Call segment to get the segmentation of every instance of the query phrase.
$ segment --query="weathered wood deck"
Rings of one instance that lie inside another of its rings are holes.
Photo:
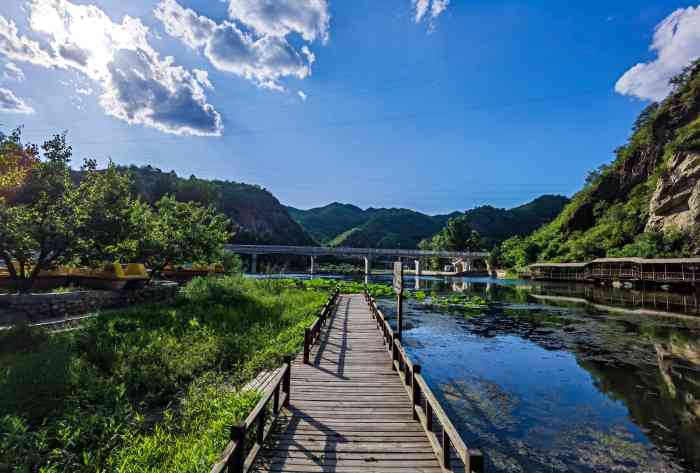
[[[261,472],[443,472],[421,424],[413,418],[413,407],[400,378],[392,368],[392,361],[377,326],[362,295],[341,296],[335,310],[310,354],[310,365],[298,358],[291,367],[291,404],[279,420],[266,446],[261,452],[253,470]]]

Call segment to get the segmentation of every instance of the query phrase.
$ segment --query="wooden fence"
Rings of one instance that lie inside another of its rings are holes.
[[[309,364],[310,351],[313,345],[318,339],[320,335],[322,327],[325,326],[328,317],[332,311],[332,309],[336,302],[339,293],[336,289],[332,294],[321,310],[319,316],[311,325],[311,326],[305,329],[303,356],[304,364]]]
[[[396,334],[370,294],[365,289],[365,299],[389,350],[392,354],[392,361],[395,369],[398,373],[412,401],[414,419],[420,421],[426,433],[441,466],[447,471],[451,471],[452,451],[464,465],[464,471],[482,473],[484,469],[483,454],[478,450],[468,448],[446,414],[422,375],[420,365],[411,362]]]
[[[292,357],[287,355],[284,359],[284,364],[264,390],[262,398],[248,416],[243,423],[231,426],[230,433],[230,440],[220,458],[211,469],[211,473],[243,473],[249,471],[269,434],[274,422],[283,408],[289,405],[291,390],[291,375]],[[310,348],[317,339],[321,328],[325,323],[337,299],[338,291],[334,291],[324,305],[318,317],[312,324],[310,328],[305,329],[304,352],[304,361],[308,363],[308,355]]]

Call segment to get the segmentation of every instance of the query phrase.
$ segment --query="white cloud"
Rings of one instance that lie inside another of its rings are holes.
[[[155,9],[155,16],[164,23],[166,32],[194,49],[203,48],[205,56],[209,59],[213,66],[222,71],[230,72],[252,81],[259,86],[276,90],[284,90],[279,80],[284,77],[295,77],[303,79],[311,74],[311,66],[316,58],[306,45],[299,52],[283,37],[266,34],[261,36],[257,36],[244,32],[234,23],[227,21],[218,23],[178,4],[176,0],[162,0]]]
[[[414,19],[416,23],[420,23],[424,19],[429,19],[431,26],[433,26],[433,21],[443,13],[447,8],[449,6],[450,0],[411,0],[415,14]]]
[[[700,6],[683,9],[678,9],[656,26],[652,44],[649,49],[657,53],[657,59],[650,62],[637,64],[626,72],[616,83],[615,90],[620,94],[658,101],[664,99],[672,89],[669,83],[670,78],[682,71],[690,62],[700,57]]]
[[[208,103],[202,87],[193,74],[174,63],[171,57],[161,58],[148,42],[149,30],[137,19],[125,15],[121,24],[115,23],[100,9],[93,5],[77,5],[65,0],[32,0],[29,4],[29,22],[33,31],[43,34],[48,43],[48,47],[18,34],[16,26],[0,16],[0,52],[12,60],[23,61],[43,66],[77,70],[100,84],[103,92],[100,98],[100,104],[108,114],[133,124],[149,126],[168,133],[198,135],[220,135],[222,130],[221,118],[218,112]]]
[[[215,89],[209,78],[207,70],[193,69],[193,74],[198,82],[204,87],[208,89]]]
[[[5,66],[4,78],[10,80],[22,81],[25,77],[22,69],[12,62],[7,62]]]
[[[163,24],[167,33],[172,36],[179,39],[185,44],[193,49],[205,46],[213,34],[217,26],[214,21],[198,14],[192,10],[183,7],[174,0],[163,0],[156,7],[154,11],[155,17],[160,20]]]
[[[306,93],[300,90],[297,93],[299,97],[300,97],[302,101],[306,101],[308,97]]]
[[[46,67],[51,67],[55,65],[56,61],[48,51],[37,42],[28,38],[19,35],[16,25],[12,22],[0,15],[0,52],[11,60],[26,62]]]
[[[34,113],[34,110],[21,99],[16,96],[12,91],[4,88],[0,88],[0,112],[28,114]]]
[[[320,39],[324,42],[328,40],[329,34],[330,14],[327,0],[229,0],[229,16],[256,30],[259,34],[284,37],[293,32],[299,33],[305,40],[310,41]]]
[[[80,87],[76,89],[76,93],[80,95],[89,96],[93,94],[93,89],[89,87]]]

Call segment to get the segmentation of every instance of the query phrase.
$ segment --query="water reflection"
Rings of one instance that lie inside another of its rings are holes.
[[[485,298],[488,306],[468,311],[432,305],[430,296],[424,301],[407,301],[405,339],[412,357],[423,366],[423,371],[469,445],[485,450],[488,471],[509,472],[569,471],[578,472],[700,472],[700,319],[687,316],[698,312],[693,294],[654,293],[587,286],[476,279],[437,279],[419,281],[420,289],[429,293],[456,291]],[[393,299],[380,302],[389,316],[395,312]]]

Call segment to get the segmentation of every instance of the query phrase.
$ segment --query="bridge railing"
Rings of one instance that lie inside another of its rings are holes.
[[[291,393],[291,372],[292,356],[285,356],[283,365],[266,388],[261,399],[247,417],[243,423],[230,426],[230,440],[216,464],[211,468],[210,473],[245,473],[251,469],[271,430],[273,424],[283,408],[289,405]],[[338,297],[338,292],[336,289],[326,302],[311,327],[306,329],[304,345],[304,361],[308,363],[309,340],[316,340]],[[309,338],[310,331],[315,334],[313,339]]]
[[[287,246],[281,245],[225,245],[226,249],[235,253],[250,254],[294,254],[310,256],[337,255],[376,256],[427,257],[462,258],[486,258],[490,254],[486,252],[437,251],[429,250],[404,249],[364,248],[338,247]]]
[[[248,416],[242,424],[233,425],[230,429],[230,440],[219,460],[211,469],[209,473],[243,473],[249,471],[271,430],[274,422],[283,408],[289,405],[291,382],[291,357],[285,357],[284,364],[264,392],[262,398]],[[252,444],[247,446],[251,440]]]
[[[318,339],[320,335],[322,327],[325,326],[328,317],[332,311],[332,309],[336,302],[339,292],[337,288],[332,294],[321,310],[318,317],[311,325],[311,326],[305,329],[303,357],[304,364],[309,364],[310,352],[313,345]]]
[[[465,472],[483,473],[484,469],[483,453],[475,449],[469,449],[448,417],[420,372],[422,366],[412,363],[403,346],[384,315],[369,292],[365,289],[364,295],[372,316],[377,322],[378,327],[382,332],[384,340],[392,354],[393,369],[397,371],[411,399],[414,419],[420,421],[442,468],[446,471],[453,471],[453,453],[463,465]]]

